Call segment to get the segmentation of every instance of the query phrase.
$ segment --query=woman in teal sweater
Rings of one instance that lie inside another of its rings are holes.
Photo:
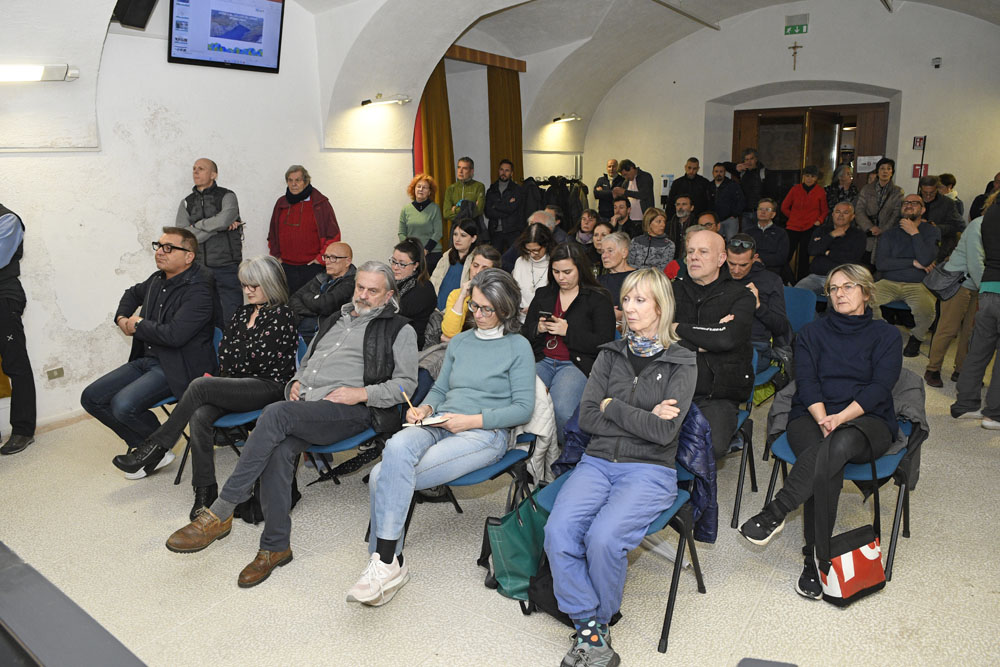
[[[415,176],[407,188],[407,194],[412,201],[403,207],[400,214],[398,232],[399,240],[403,241],[408,237],[414,237],[420,240],[426,256],[428,273],[433,273],[436,266],[442,255],[440,240],[442,236],[442,216],[440,208],[434,201],[437,190],[437,184],[429,174],[420,173]]]
[[[484,269],[472,280],[469,307],[477,327],[456,335],[450,342],[440,374],[422,405],[408,409],[405,428],[388,441],[382,455],[382,462],[373,469],[370,478],[370,557],[368,565],[346,600],[376,606],[387,603],[408,579],[408,567],[403,561],[402,550],[405,521],[414,491],[442,485],[499,460],[507,450],[511,429],[530,420],[535,398],[534,354],[528,341],[519,334],[520,289],[512,277],[500,269]]]

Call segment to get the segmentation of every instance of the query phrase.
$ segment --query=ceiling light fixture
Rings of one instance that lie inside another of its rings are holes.
[[[395,104],[402,105],[410,103],[412,101],[410,97],[403,94],[399,94],[388,97],[383,97],[382,93],[377,93],[375,97],[370,99],[361,100],[361,106]]]
[[[73,81],[79,77],[79,69],[65,64],[48,64],[44,65],[30,64],[0,64],[0,82],[12,83],[17,82],[62,81]]]
[[[575,113],[567,114],[564,113],[557,117],[552,120],[553,123],[565,122],[569,122],[582,120],[582,118]]]

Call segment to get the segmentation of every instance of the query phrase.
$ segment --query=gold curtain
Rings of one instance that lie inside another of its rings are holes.
[[[492,66],[487,66],[487,73],[489,114],[489,131],[491,162],[490,179],[495,174],[500,160],[504,158],[510,159],[514,164],[514,181],[521,182],[523,178],[522,122],[519,72],[509,69]]]
[[[425,87],[420,103],[421,134],[423,161],[423,171],[431,175],[439,185],[434,201],[442,207],[446,188],[455,180],[454,172],[455,168],[447,85],[443,58],[434,69]],[[451,233],[446,224],[441,241],[442,247],[447,248]]]

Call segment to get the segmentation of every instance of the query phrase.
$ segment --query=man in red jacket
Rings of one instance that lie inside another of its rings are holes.
[[[341,236],[336,217],[328,198],[312,186],[309,172],[302,165],[293,165],[286,170],[285,178],[287,187],[286,192],[275,204],[269,226],[268,243],[270,254],[280,260],[288,282],[289,294],[293,294],[311,279],[324,271],[325,266],[320,254],[329,244],[340,240]]]
[[[791,255],[789,261],[795,283],[809,275],[808,246],[814,227],[822,224],[828,213],[828,207],[825,190],[817,184],[820,173],[815,164],[804,167],[802,175],[802,182],[792,187],[782,203],[781,210],[787,218],[786,229],[789,238]]]

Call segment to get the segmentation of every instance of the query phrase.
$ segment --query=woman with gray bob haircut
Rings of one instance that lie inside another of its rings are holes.
[[[387,603],[408,580],[410,560],[403,561],[402,553],[406,518],[414,491],[442,485],[500,460],[507,450],[510,429],[530,420],[535,400],[535,360],[529,341],[516,333],[519,323],[520,289],[511,276],[500,269],[482,269],[472,282],[468,308],[474,318],[476,327],[456,334],[448,344],[439,376],[421,405],[407,410],[405,427],[388,441],[382,453],[382,460],[370,473],[370,539],[368,564],[354,587],[348,592],[347,600],[375,607]]]
[[[288,291],[282,266],[274,257],[262,256],[245,260],[241,263],[238,274],[247,303],[236,310],[218,345],[219,370],[216,376],[200,377],[191,382],[167,420],[134,450],[114,458],[113,463],[130,479],[142,478],[169,464],[174,458],[172,450],[185,428],[189,428],[192,457],[192,481],[195,499],[189,518],[193,521],[199,509],[209,507],[218,495],[214,464],[214,421],[225,414],[258,410],[284,398],[283,389],[294,373],[298,341],[294,313],[287,303]]]

